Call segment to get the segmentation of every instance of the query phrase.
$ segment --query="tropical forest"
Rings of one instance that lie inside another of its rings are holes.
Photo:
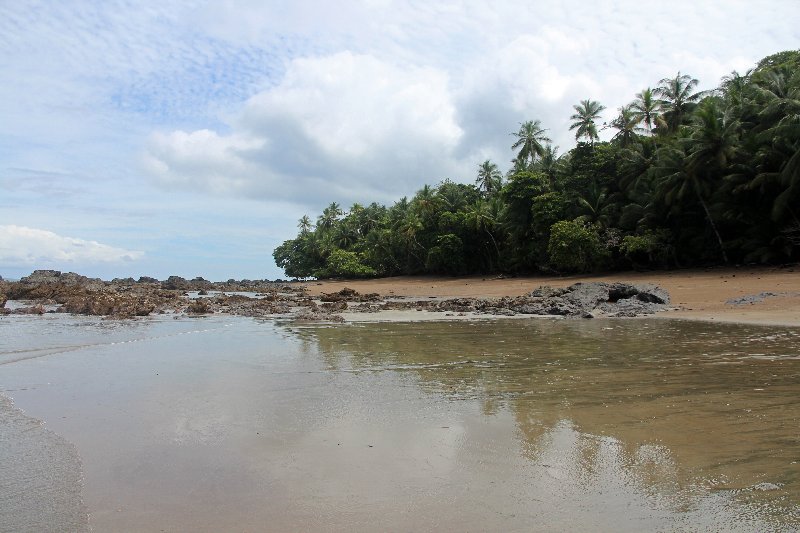
[[[412,198],[402,197],[391,206],[354,204],[346,211],[334,201],[314,220],[305,215],[299,222],[297,236],[276,248],[272,256],[288,276],[301,278],[368,277],[421,274],[445,275],[590,272],[629,269],[662,269],[732,264],[785,263],[800,260],[800,51],[787,51],[768,56],[746,73],[731,72],[714,90],[698,91],[699,80],[681,71],[642,90],[607,123],[600,123],[603,104],[588,98],[575,105],[570,125],[578,145],[561,155],[540,120],[523,121],[509,139],[511,167],[505,171],[490,159],[476,164],[473,184],[447,180],[423,187]],[[608,142],[598,140],[601,129],[610,129],[614,135]]]

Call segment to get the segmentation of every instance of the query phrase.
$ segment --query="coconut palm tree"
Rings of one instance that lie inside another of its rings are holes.
[[[665,78],[660,81],[660,85],[655,89],[654,93],[661,98],[660,102],[668,132],[675,133],[683,123],[685,118],[707,92],[703,91],[693,92],[699,81],[686,74],[679,73],[673,78]]]
[[[739,151],[740,123],[728,112],[724,112],[713,98],[707,98],[697,109],[694,115],[692,132],[687,141],[688,145],[688,170],[697,173],[704,173],[712,179],[722,177]]]
[[[332,202],[328,207],[324,209],[322,215],[318,218],[317,227],[318,229],[327,230],[331,229],[335,224],[338,219],[338,217],[344,213],[338,203]]]
[[[661,116],[661,110],[660,103],[652,88],[647,88],[636,95],[636,100],[630,105],[639,124],[644,124],[647,132],[652,133],[653,128],[660,122]]]
[[[298,227],[300,231],[300,234],[304,236],[310,233],[312,228],[312,224],[310,219],[307,214],[303,216],[303,217],[299,219],[298,223]]]
[[[498,214],[497,207],[490,201],[479,199],[468,207],[465,212],[465,223],[468,228],[478,233],[485,233],[489,238],[493,246],[497,258],[500,259],[500,251],[495,237],[493,231],[498,222],[497,219]]]
[[[555,147],[551,144],[547,144],[541,157],[535,166],[535,170],[542,172],[548,179],[551,191],[554,191],[556,187],[556,180],[558,173],[562,166],[562,158],[558,154],[558,146]]]
[[[639,122],[631,104],[619,108],[619,114],[611,122],[609,126],[618,130],[612,140],[618,141],[623,148],[628,146],[636,137],[637,133],[642,129],[637,126]]]
[[[653,169],[658,177],[657,188],[657,193],[667,206],[674,207],[678,206],[694,197],[701,206],[708,222],[719,244],[723,260],[727,265],[728,259],[724,243],[708,205],[707,199],[712,195],[712,185],[705,175],[695,171],[690,164],[690,158],[683,147],[678,146],[666,147],[659,151],[657,166]]]
[[[502,186],[502,175],[497,166],[488,159],[478,166],[478,173],[476,181],[479,190],[482,190],[486,197],[492,196],[495,192],[499,191]]]
[[[574,121],[569,128],[571,130],[576,130],[575,137],[577,140],[584,136],[590,144],[599,138],[595,121],[600,118],[600,114],[605,108],[599,102],[587,99],[580,102],[580,104],[572,106],[576,112],[569,118]]]
[[[533,162],[537,157],[541,157],[544,152],[544,148],[543,143],[548,143],[552,141],[545,134],[546,130],[541,128],[541,124],[539,120],[522,122],[519,131],[511,134],[517,137],[517,141],[512,145],[512,149],[520,148],[516,158],[517,162],[524,165],[529,159]]]

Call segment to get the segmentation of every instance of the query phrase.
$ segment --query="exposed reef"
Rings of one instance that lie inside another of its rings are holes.
[[[142,276],[139,280],[117,278],[110,282],[74,274],[48,270],[39,270],[16,282],[0,281],[0,302],[13,301],[16,305],[2,310],[4,314],[43,314],[51,311],[123,319],[164,313],[199,315],[218,313],[253,317],[282,316],[303,320],[342,321],[341,313],[377,313],[382,311],[415,310],[452,314],[497,316],[538,315],[575,318],[614,317],[630,317],[652,314],[667,308],[669,301],[668,293],[657,286],[622,283],[578,283],[565,288],[540,287],[523,296],[496,298],[445,298],[381,297],[378,293],[362,294],[348,287],[334,293],[324,293],[317,299],[310,297],[302,283],[260,280],[213,282],[200,278],[188,280],[173,275],[163,282]]]

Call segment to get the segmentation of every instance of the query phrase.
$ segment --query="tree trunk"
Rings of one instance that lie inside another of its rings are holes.
[[[724,248],[724,244],[715,224],[708,208],[705,202],[700,194],[696,191],[699,200],[706,214],[707,218],[720,246],[721,253],[725,264],[727,265],[729,263],[727,255]]]

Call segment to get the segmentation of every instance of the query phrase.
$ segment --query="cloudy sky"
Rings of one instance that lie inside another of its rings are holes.
[[[767,54],[800,47],[800,2],[793,0],[543,2],[538,0],[481,2],[363,0],[348,2],[237,0],[203,1],[17,1],[0,2],[0,259],[0,275],[14,279],[36,268],[52,268],[104,277],[149,275],[161,278],[173,274],[211,279],[281,277],[270,256],[276,245],[295,235],[297,219],[305,214],[315,217],[327,203],[390,202],[443,179],[473,182],[478,162],[490,158],[505,169],[512,157],[510,133],[524,120],[539,119],[563,153],[575,144],[567,122],[575,103],[589,97],[606,105],[607,118],[642,89],[680,71],[700,79],[701,88],[712,88],[731,70],[745,71]]]

